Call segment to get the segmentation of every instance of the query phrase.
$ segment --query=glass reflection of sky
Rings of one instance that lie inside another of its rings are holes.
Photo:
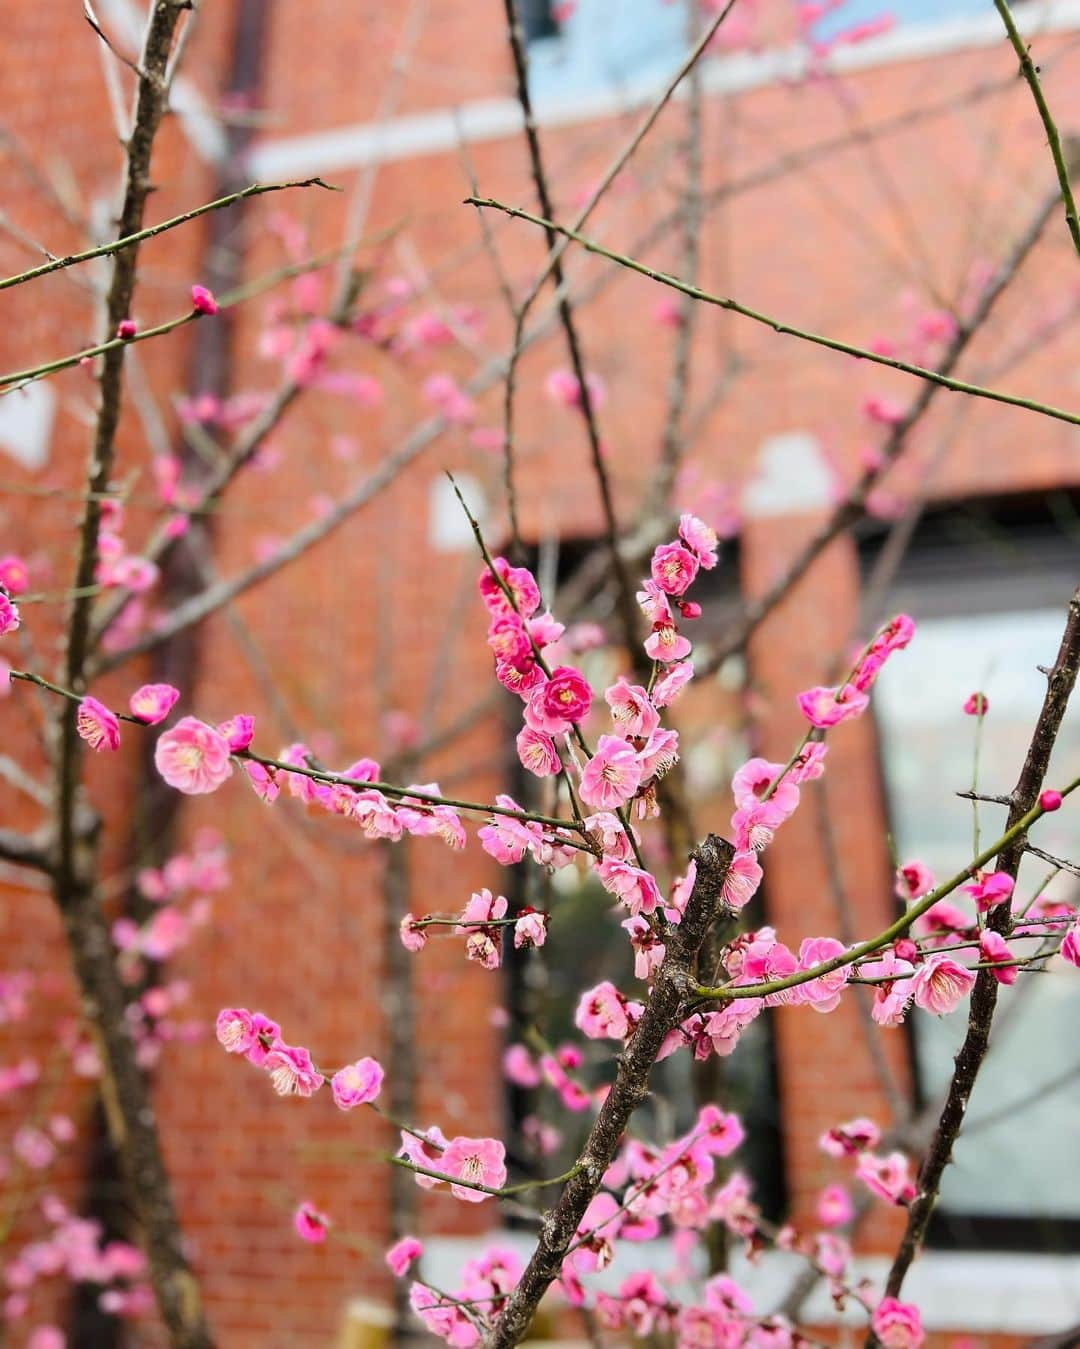
[[[971,785],[975,722],[959,710],[970,692],[984,690],[991,706],[984,727],[979,783],[985,793],[1007,794],[1015,782],[1045,691],[1045,680],[1035,667],[1053,662],[1064,622],[1058,609],[923,621],[909,649],[895,657],[882,673],[873,700],[880,727],[893,828],[900,857],[924,859],[940,879],[960,869],[971,857],[971,806],[953,794]],[[943,1190],[944,1205],[954,1212],[1025,1216],[1080,1216],[1080,1173],[1075,1165],[1075,1133],[1064,1124],[1080,1117],[1080,972],[1057,959],[1053,974],[1021,976],[1015,988],[1001,990],[995,1040],[972,1099],[968,1120]],[[920,1076],[930,1100],[946,1085],[966,1021],[966,1004],[944,1020],[916,1013]],[[1040,823],[1032,839],[1046,850],[1075,859],[1080,853],[1075,807],[1069,804]],[[1080,714],[1073,708],[1060,735],[1047,781],[1064,783],[1080,767]],[[1070,1082],[997,1124],[980,1125],[980,1120],[1058,1080],[1069,1073]],[[1029,855],[1021,869],[1018,893],[1025,901],[1047,874],[1048,865]],[[989,805],[980,808],[983,847],[1001,830],[1005,809]],[[1061,875],[1051,892],[1076,899],[1077,880]]]

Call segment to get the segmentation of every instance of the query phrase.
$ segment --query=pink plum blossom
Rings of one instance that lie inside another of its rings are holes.
[[[450,1185],[451,1192],[456,1198],[475,1203],[482,1202],[490,1196],[470,1186],[480,1184],[492,1189],[501,1188],[506,1182],[505,1149],[501,1141],[491,1138],[474,1138],[458,1136],[448,1142],[441,1157],[440,1168],[445,1174],[459,1177],[469,1185]]]
[[[440,1158],[448,1142],[438,1126],[432,1126],[418,1137],[414,1134],[405,1130],[401,1130],[401,1146],[397,1155],[405,1158],[417,1166],[430,1170],[441,1170]],[[444,1183],[437,1178],[416,1172],[414,1177],[418,1186],[425,1189],[432,1189]]]
[[[0,590],[0,636],[6,635],[18,629],[20,625],[20,614],[17,606],[1,588]]]
[[[828,1155],[837,1158],[854,1155],[877,1146],[881,1139],[880,1131],[874,1121],[866,1117],[858,1117],[826,1131],[819,1140],[819,1148]]]
[[[538,777],[553,776],[561,771],[561,761],[553,739],[542,732],[526,726],[517,734],[516,743],[519,760],[524,768]]]
[[[908,1158],[897,1150],[885,1157],[867,1151],[860,1153],[854,1173],[878,1197],[896,1204],[907,1204],[914,1198],[916,1190],[910,1176]]]
[[[973,692],[967,699],[963,705],[963,710],[966,715],[980,717],[985,716],[988,711],[989,704],[987,696],[980,692]]]
[[[217,731],[225,740],[231,753],[238,753],[248,749],[254,739],[255,720],[253,716],[246,714],[238,714],[218,725]]]
[[[330,1222],[329,1218],[306,1200],[299,1205],[294,1214],[293,1225],[297,1235],[310,1244],[321,1244],[325,1242]]]
[[[992,970],[993,976],[998,983],[1010,985],[1016,981],[1018,974],[1018,967],[1013,962],[1015,957],[1000,933],[986,928],[980,935],[979,944],[981,960],[999,967]]]
[[[80,737],[89,744],[92,749],[99,752],[103,750],[115,751],[119,748],[120,740],[119,722],[117,716],[95,698],[87,696],[80,700],[76,716],[76,728]]]
[[[759,887],[763,877],[763,870],[754,851],[736,851],[733,857],[723,884],[722,895],[724,902],[734,909],[741,909],[749,902]]]
[[[143,685],[129,697],[129,709],[133,715],[148,725],[156,725],[165,719],[179,698],[179,691],[167,683]]]
[[[811,1005],[815,1011],[825,1013],[834,1010],[839,1004],[842,990],[851,972],[851,965],[843,965],[794,989],[796,1001]],[[805,971],[845,954],[846,948],[838,939],[828,937],[804,939],[800,946],[798,960],[798,970]]]
[[[942,953],[930,956],[916,971],[912,982],[915,1004],[921,1008],[938,1015],[944,1015],[954,1011],[960,1000],[973,988],[976,977],[974,972]]]
[[[342,1110],[350,1110],[360,1105],[369,1104],[378,1098],[384,1075],[383,1067],[373,1058],[365,1057],[341,1069],[332,1076],[330,1083],[334,1103]]]
[[[1002,872],[987,873],[977,872],[974,880],[963,887],[964,892],[972,896],[979,911],[984,912],[1008,899],[1014,890],[1015,883],[1013,878]]]
[[[518,949],[532,947],[542,947],[545,943],[547,936],[547,915],[540,912],[530,911],[522,914],[517,920],[514,926],[514,947]]]
[[[693,552],[701,567],[710,570],[716,566],[717,560],[718,539],[716,531],[692,513],[683,513],[680,517],[678,533],[685,546]]]
[[[640,686],[632,685],[621,676],[617,682],[605,691],[604,697],[611,710],[612,719],[618,732],[622,735],[649,738],[659,725],[659,715],[652,703],[646,690]]]
[[[1061,807],[1063,800],[1062,794],[1058,791],[1053,789],[1046,789],[1040,795],[1039,800],[1039,804],[1042,810],[1048,813],[1056,811]]]
[[[627,1001],[610,981],[604,981],[593,988],[584,992],[580,997],[575,1015],[575,1025],[590,1039],[625,1039],[630,1026],[627,1010]]]
[[[215,791],[232,773],[228,742],[218,731],[196,718],[188,716],[183,718],[174,726],[159,737],[155,750],[155,766],[167,784],[186,794],[203,794]]]
[[[654,551],[650,564],[652,579],[658,587],[668,595],[682,596],[696,577],[699,567],[698,558],[687,549],[677,544],[659,545]]]
[[[657,708],[663,708],[670,705],[682,690],[694,677],[694,667],[691,661],[682,661],[670,665],[655,683],[652,692],[652,703]]]
[[[608,892],[616,895],[627,907],[632,915],[651,914],[662,901],[656,881],[650,873],[627,862],[605,857],[597,868],[597,875]]]
[[[515,613],[522,619],[530,619],[540,606],[541,600],[539,588],[532,574],[526,567],[512,567],[504,557],[496,557],[492,563],[498,579],[486,568],[481,572],[478,583],[482,599],[492,616],[503,616]],[[514,602],[510,603],[504,591],[503,586],[510,592]]]
[[[849,1193],[843,1186],[833,1184],[824,1188],[818,1198],[816,1212],[818,1220],[823,1226],[830,1227],[843,1226],[853,1219],[855,1211]]]
[[[588,804],[600,810],[615,810],[633,796],[641,782],[642,768],[633,749],[626,741],[614,736],[602,735],[598,741],[596,752],[582,771],[580,797]]]
[[[1075,966],[1080,967],[1080,923],[1075,923],[1068,929],[1059,949],[1060,956]]]
[[[789,770],[788,776],[793,783],[800,785],[806,782],[819,779],[824,774],[825,768],[824,762],[828,747],[823,741],[811,741],[804,746]]]
[[[565,666],[553,669],[550,679],[532,691],[525,712],[527,724],[534,729],[550,735],[562,734],[587,716],[592,703],[592,689],[580,671],[573,667]]]
[[[821,728],[831,728],[842,721],[861,714],[869,704],[868,695],[848,683],[841,688],[815,687],[800,693],[797,700],[801,712],[812,725]]]
[[[892,1297],[885,1297],[872,1314],[871,1325],[874,1333],[884,1349],[921,1349],[925,1336],[918,1308],[911,1304],[905,1304]]]
[[[219,1011],[216,1022],[216,1037],[228,1053],[247,1054],[257,1040],[257,1033],[251,1013],[242,1008],[226,1008]]]
[[[773,763],[762,758],[752,758],[736,771],[732,780],[732,790],[736,805],[740,808],[759,802],[766,792],[776,783],[769,797],[769,802],[786,817],[798,807],[800,796],[799,789],[787,774],[777,782],[784,769],[784,764]]]
[[[681,662],[690,655],[692,648],[690,642],[679,633],[671,621],[654,623],[652,632],[643,645],[647,654],[655,661],[666,664]]]
[[[409,1268],[423,1253],[423,1243],[418,1239],[411,1236],[405,1236],[387,1250],[384,1257],[386,1263],[396,1278],[402,1278]]]
[[[269,1050],[263,1065],[270,1074],[271,1082],[276,1093],[281,1096],[296,1095],[309,1098],[323,1085],[323,1077],[315,1069],[308,1051],[302,1047],[290,1046],[278,1040]]]
[[[12,596],[17,596],[23,593],[29,588],[30,580],[30,571],[26,562],[21,558],[13,554],[7,554],[0,558],[0,588]]]
[[[913,900],[926,894],[933,888],[934,878],[928,867],[918,860],[913,860],[899,866],[896,871],[895,892],[898,897],[905,900]]]

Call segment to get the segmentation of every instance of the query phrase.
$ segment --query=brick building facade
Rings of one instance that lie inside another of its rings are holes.
[[[360,309],[387,303],[386,276],[423,279],[405,313],[476,305],[484,326],[444,349],[402,356],[350,337],[333,363],[381,382],[381,403],[306,392],[288,411],[257,464],[231,487],[213,527],[215,574],[235,576],[400,453],[409,464],[325,540],[201,625],[190,709],[209,720],[254,711],[264,750],[304,738],[329,762],[401,756],[404,718],[423,744],[470,713],[492,686],[474,587],[478,562],[444,492],[444,468],[466,479],[494,537],[501,527],[501,460],[458,425],[414,451],[409,435],[432,412],[423,381],[445,371],[465,382],[505,350],[511,332],[473,210],[460,204],[474,178],[484,196],[532,204],[499,4],[265,3],[250,108],[235,97],[235,27],[252,16],[243,0],[200,10],[177,99],[155,155],[154,220],[206,199],[219,179],[223,135],[214,113],[256,124],[241,176],[268,180],[317,174],[368,196],[363,257],[381,268]],[[721,51],[705,64],[702,140],[709,207],[702,236],[701,284],[788,322],[862,345],[903,338],[928,310],[961,309],[1025,230],[1053,181],[1042,130],[995,17],[943,4],[935,21],[904,23],[865,44],[838,47],[830,65],[793,81],[805,53],[784,13],[748,47]],[[213,1324],[227,1346],[331,1343],[352,1297],[388,1297],[380,1256],[388,1235],[390,1131],[375,1120],[269,1096],[265,1080],[206,1041],[167,1048],[153,1087],[181,1210]],[[385,902],[388,855],[341,824],[284,801],[271,813],[238,782],[208,801],[184,805],[180,841],[217,827],[230,847],[231,886],[215,898],[213,926],[177,959],[201,1020],[229,1003],[262,1008],[327,1062],[386,1052],[394,1010],[384,977],[396,940]],[[749,598],[762,592],[815,531],[884,429],[863,412],[870,396],[906,405],[919,391],[913,381],[710,309],[696,318],[686,493],[719,483],[741,520],[722,583]],[[9,232],[0,242],[4,273],[28,264],[22,236],[59,253],[106,226],[119,157],[95,39],[75,9],[15,0],[14,38],[1,53]],[[819,681],[859,627],[862,581],[885,525],[831,546],[752,639],[745,667],[696,692],[687,715],[700,734],[694,815],[701,830],[727,820],[722,780],[742,745],[782,761],[800,730],[793,692]],[[1045,502],[1072,510],[1080,475],[1075,428],[1013,408],[941,394],[887,484],[890,496],[926,495],[930,520],[977,519],[1075,539]],[[587,363],[609,390],[599,418],[621,519],[632,520],[653,475],[664,425],[674,331],[653,316],[668,291],[592,258],[570,257],[571,285],[599,290],[579,314]],[[444,941],[415,958],[417,1121],[464,1133],[502,1132],[507,1106],[498,1070],[504,985]],[[892,1106],[852,1005],[827,1018],[780,1008],[770,1022],[784,1192],[797,1220],[838,1172],[816,1147],[825,1127],[860,1113],[887,1120]],[[32,557],[42,590],[62,585],[92,397],[78,369],[0,403],[3,548]],[[1057,213],[963,360],[963,376],[1068,408],[1077,385],[1070,312],[1080,298],[1068,239]],[[1009,1237],[1026,1255],[1003,1262],[996,1238],[952,1232],[919,1294],[935,1332],[1035,1334],[1067,1322],[1071,1304],[1058,1285],[1076,1274],[1057,1238]],[[603,528],[580,419],[544,393],[545,375],[567,362],[553,325],[522,358],[517,411],[521,524],[530,544],[589,542]],[[834,737],[827,809],[856,933],[873,931],[894,914],[886,836],[896,830],[880,728],[867,720]],[[596,179],[665,78],[631,54],[619,87],[541,70],[538,100],[545,150],[565,214]],[[676,100],[589,227],[613,247],[679,272],[678,214],[687,103]],[[176,391],[189,385],[205,335],[199,327],[137,350],[119,462],[140,468],[128,513],[133,539],[147,527],[151,456],[177,441]],[[790,942],[837,927],[835,878],[820,819],[799,812],[769,853],[764,917]],[[98,328],[91,295],[64,272],[10,296],[0,343],[5,370],[81,346]],[[245,279],[286,262],[279,219],[286,212],[313,252],[336,246],[356,197],[297,191],[253,205],[242,242]],[[512,743],[493,712],[423,758],[414,775],[478,801],[510,788]],[[137,319],[144,326],[182,310],[189,285],[214,265],[200,224],[146,244]],[[474,887],[505,883],[474,847],[453,858],[425,839],[404,850],[407,908],[454,910]],[[1075,3],[1023,6],[1060,125],[1080,118]],[[11,966],[62,968],[60,932],[46,897],[10,880],[0,914]],[[281,368],[259,354],[269,310],[258,298],[235,317],[229,393],[274,389]],[[544,252],[529,226],[491,217],[494,246],[515,286],[531,277]],[[110,872],[142,859],[128,823],[135,802],[111,800],[108,774],[96,763],[90,789],[108,806]],[[495,1212],[429,1198],[416,1221],[425,1234],[486,1232]],[[334,1214],[339,1240],[311,1249],[294,1240],[288,1214],[305,1196]],[[2,708],[11,754],[33,764],[38,748],[21,699]],[[914,1090],[912,1042],[896,1031],[880,1038],[895,1089]],[[48,662],[60,609],[43,605],[31,625],[38,659]],[[499,423],[502,387],[492,378],[477,395],[476,425]],[[866,1251],[887,1251],[898,1229],[885,1215],[862,1229]],[[111,674],[101,687],[118,704],[151,666]],[[12,821],[37,824],[37,806],[0,782]],[[1052,591],[1003,597],[1004,612],[1068,599]],[[97,6],[121,44],[133,4]],[[1044,578],[1068,571],[1068,548],[1054,543]],[[64,1182],[74,1200],[85,1168],[74,1150]],[[966,741],[946,761],[968,774]],[[967,782],[949,777],[926,788],[947,793]],[[69,1103],[89,1125],[88,1092]],[[64,51],[64,81],[43,78]],[[48,1013],[34,1051],[47,1054]],[[4,1062],[23,1052],[3,1037]]]

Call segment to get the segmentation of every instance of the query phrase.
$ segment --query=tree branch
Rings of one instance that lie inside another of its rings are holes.
[[[632,1114],[647,1096],[649,1076],[666,1034],[679,1023],[681,1009],[690,989],[690,969],[707,932],[722,912],[721,892],[735,850],[729,842],[710,834],[694,853],[698,874],[681,923],[668,933],[665,957],[634,1033],[618,1062],[616,1077],[577,1160],[578,1173],[567,1183],[554,1207],[544,1219],[536,1249],[496,1325],[485,1340],[486,1349],[509,1349],[523,1338],[542,1297],[557,1276],[588,1205],[597,1192]]]

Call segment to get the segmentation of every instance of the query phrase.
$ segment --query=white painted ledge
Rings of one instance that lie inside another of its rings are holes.
[[[394,118],[378,123],[358,123],[290,137],[267,138],[252,149],[247,163],[254,179],[266,181],[334,171],[452,151],[460,144],[500,140],[521,133],[521,111],[515,98],[477,100],[424,114]],[[985,47],[1007,42],[997,14],[988,1],[988,13],[906,25],[855,46],[838,48],[828,59],[825,68],[837,73],[854,72],[893,63],[936,57],[967,48]],[[702,67],[705,91],[714,94],[731,94],[797,78],[806,72],[807,56],[800,47],[711,58]],[[651,78],[568,98],[547,98],[537,101],[536,114],[541,126],[558,127],[624,115],[628,110],[651,104],[667,82]],[[1065,31],[1080,27],[1080,0],[1046,0],[1017,7],[1014,17],[1024,35]]]

